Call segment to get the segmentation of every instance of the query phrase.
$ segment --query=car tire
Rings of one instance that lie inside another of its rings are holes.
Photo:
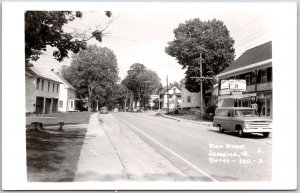
[[[238,136],[242,138],[243,136],[244,138],[244,133],[242,129],[243,128],[240,128],[236,131],[238,131]]]
[[[219,131],[220,133],[224,133],[224,130],[220,124],[219,127],[218,125]]]
[[[270,133],[271,132],[264,132],[262,133],[264,137],[269,137]]]

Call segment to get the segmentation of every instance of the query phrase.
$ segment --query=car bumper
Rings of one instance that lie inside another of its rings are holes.
[[[245,133],[257,133],[268,132],[272,132],[272,128],[252,128],[246,129],[246,128],[242,131]]]

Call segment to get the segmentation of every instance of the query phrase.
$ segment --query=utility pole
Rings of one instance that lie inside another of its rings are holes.
[[[168,74],[167,76],[167,113],[169,113],[169,92],[168,79]]]
[[[160,91],[158,94],[159,98],[158,102],[159,110],[160,112]]]
[[[200,119],[203,120],[202,111],[203,107],[202,106],[202,98],[203,90],[202,81],[208,79],[214,80],[214,78],[212,77],[203,77],[202,74],[202,53],[200,53],[199,62],[199,66],[200,76],[198,77],[190,77],[193,79],[200,79]]]

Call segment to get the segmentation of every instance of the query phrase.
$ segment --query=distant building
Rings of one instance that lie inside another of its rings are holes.
[[[227,68],[222,72],[216,76],[219,80],[218,106],[252,107],[257,107],[258,113],[263,116],[272,116],[272,102],[273,100],[272,93],[272,43],[271,41],[250,49],[246,51],[236,60]],[[242,79],[246,81],[246,91],[241,94],[243,95],[233,95],[226,87],[222,89],[221,84],[222,80],[228,80],[230,79]]]
[[[26,92],[26,113],[29,114],[33,113],[38,114],[49,114],[58,112],[58,104],[60,88],[60,84],[62,84],[60,80],[53,72],[46,70],[39,69],[34,67],[29,67],[31,68],[26,68],[25,72]]]
[[[180,107],[181,105],[182,100],[181,99],[181,89],[177,86],[173,84],[172,84],[168,87],[168,91],[166,88],[162,91],[161,91],[159,95],[160,95],[160,108],[163,109],[167,109],[168,107],[168,94],[169,96],[169,109],[174,109],[176,107]]]
[[[184,78],[181,82],[181,92],[182,100],[181,107],[183,108],[192,107],[190,108],[195,107],[200,107],[200,93],[195,92],[191,92],[186,89],[185,86],[185,82]]]
[[[58,107],[58,111],[60,112],[64,112],[75,111],[77,106],[77,104],[76,104],[79,99],[76,98],[76,92],[75,94],[76,89],[67,81],[58,73],[60,72],[53,72],[59,79],[62,83],[60,87],[59,98]]]

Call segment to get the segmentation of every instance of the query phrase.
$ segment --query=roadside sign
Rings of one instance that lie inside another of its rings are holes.
[[[246,80],[240,80],[242,79],[236,80],[238,79],[231,79],[233,80],[229,80],[229,90],[234,91],[245,91],[246,89]]]
[[[221,84],[220,88],[221,90],[225,89],[229,89],[229,81],[227,80],[221,80]]]

